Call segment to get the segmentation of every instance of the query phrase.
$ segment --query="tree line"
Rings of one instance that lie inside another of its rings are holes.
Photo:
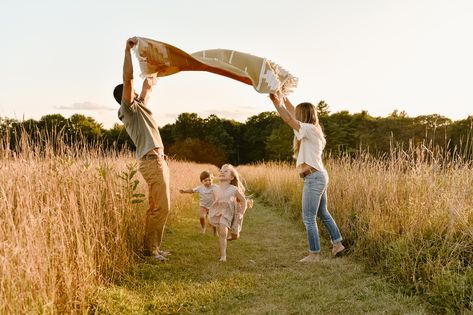
[[[327,139],[326,152],[332,156],[351,155],[361,152],[367,152],[376,156],[384,156],[391,153],[394,148],[405,148],[423,146],[430,149],[439,149],[445,154],[456,155],[468,160],[473,160],[473,116],[455,121],[437,114],[410,117],[404,112],[394,111],[386,117],[372,117],[365,111],[353,114],[346,111],[331,113],[327,104],[322,100],[317,106],[320,122]],[[195,113],[181,113],[175,122],[161,127],[160,132],[168,155],[178,159],[219,165],[229,162],[236,165],[264,161],[288,161],[292,159],[292,142],[294,134],[275,112],[263,112],[247,119],[244,123],[211,115],[206,118],[201,118]],[[106,129],[92,118],[79,114],[66,118],[59,114],[45,115],[38,121],[31,119],[23,121],[0,117],[0,132],[4,145],[13,151],[17,151],[25,140],[39,148],[46,146],[78,145],[99,146],[104,152],[128,149],[134,150],[134,146],[122,124],[116,124],[110,129]]]

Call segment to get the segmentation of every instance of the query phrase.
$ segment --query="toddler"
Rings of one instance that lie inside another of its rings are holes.
[[[214,195],[213,191],[217,185],[213,184],[213,178],[212,174],[208,171],[203,171],[200,176],[201,185],[192,189],[180,189],[179,192],[182,193],[198,193],[199,195],[200,217],[201,233],[205,235],[206,229],[206,219],[208,216],[210,207],[214,201]],[[213,227],[214,235],[216,235],[216,227]]]

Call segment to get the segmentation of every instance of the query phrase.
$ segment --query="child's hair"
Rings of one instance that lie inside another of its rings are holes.
[[[208,178],[212,178],[212,174],[208,171],[202,171],[200,175],[200,179],[201,183],[204,179]]]
[[[312,103],[304,102],[297,105],[295,109],[295,119],[303,123],[307,123],[312,124],[319,128],[320,128],[318,116],[316,107]],[[294,137],[293,146],[293,150],[294,154],[293,157],[297,159],[297,157],[299,150],[301,141]]]
[[[243,180],[240,176],[238,172],[234,166],[230,164],[225,164],[221,166],[223,167],[221,168],[225,167],[229,168],[233,177],[235,177],[231,180],[230,184],[236,186],[240,191],[244,196],[244,194],[246,189],[244,185],[243,184]]]

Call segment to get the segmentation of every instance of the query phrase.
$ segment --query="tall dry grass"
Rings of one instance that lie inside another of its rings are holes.
[[[0,145],[0,314],[87,312],[91,298],[99,287],[114,281],[124,274],[135,260],[140,249],[143,235],[143,223],[147,203],[132,203],[132,193],[146,193],[146,185],[136,169],[135,160],[130,152],[104,154],[98,147],[89,149],[85,146],[61,147],[58,153],[56,142],[54,151],[50,144],[37,149],[25,139],[19,152],[9,152],[8,143]],[[196,186],[200,171],[212,166],[170,161],[171,172],[172,216],[178,214],[182,207],[189,207],[190,199],[181,197],[177,192],[178,188]],[[139,185],[133,190],[133,181],[139,179]]]
[[[473,308],[473,169],[468,163],[432,155],[426,148],[417,148],[409,152],[397,151],[382,160],[372,158],[365,153],[355,158],[329,159],[326,164],[330,178],[328,193],[329,208],[341,230],[346,243],[355,256],[367,262],[370,268],[385,275],[410,293],[423,293],[440,312],[459,312]],[[240,167],[248,185],[268,202],[295,218],[300,218],[302,182],[292,165],[272,163]]]
[[[46,142],[37,148],[24,137],[19,152],[11,152],[6,142],[0,144],[0,313],[56,313],[87,312],[97,288],[120,278],[134,262],[141,247],[146,203],[132,203],[132,193],[146,193],[146,186],[133,165],[135,160],[130,152],[110,153],[101,152],[100,148],[81,145],[70,147],[56,142],[52,145]],[[473,169],[466,163],[437,156],[425,148],[412,151],[397,151],[382,160],[362,154],[356,158],[328,159],[327,166],[330,175],[329,194],[329,206],[353,254],[368,263],[374,271],[382,272],[393,281],[401,284],[406,291],[423,293],[441,312],[460,312],[473,307]],[[250,189],[293,218],[300,218],[302,183],[291,165],[271,163],[240,167]],[[188,188],[197,185],[199,174],[205,167],[216,173],[216,167],[171,161],[172,221],[182,209],[190,207],[190,200],[177,193],[178,188]],[[130,185],[137,179],[141,180],[135,191],[130,191]]]

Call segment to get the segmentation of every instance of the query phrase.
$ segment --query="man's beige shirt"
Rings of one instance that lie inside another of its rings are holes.
[[[157,124],[152,115],[152,113],[149,108],[145,106],[144,102],[139,98],[135,98],[131,105],[129,105],[123,102],[122,103],[118,112],[118,116],[125,126],[126,130],[136,147],[136,155],[137,159],[141,159],[144,155],[155,148],[164,148]]]

